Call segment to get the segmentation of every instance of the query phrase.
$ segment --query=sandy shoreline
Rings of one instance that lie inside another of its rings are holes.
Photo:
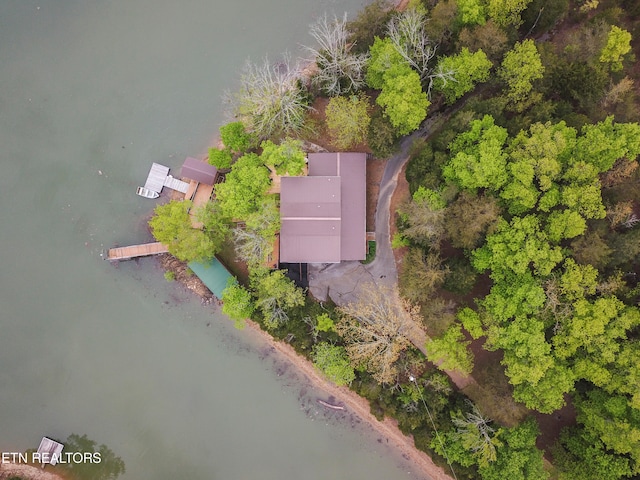
[[[311,362],[299,355],[289,344],[276,340],[252,321],[246,321],[247,327],[274,349],[278,354],[295,367],[298,372],[306,377],[313,387],[324,392],[335,399],[334,403],[344,406],[345,410],[354,414],[383,437],[385,444],[396,452],[410,464],[415,473],[426,480],[452,480],[441,467],[437,466],[427,454],[416,449],[413,442],[413,438],[406,436],[399,430],[395,421],[387,417],[382,421],[377,420],[370,412],[368,401],[346,387],[338,387],[317,371]],[[325,408],[319,404],[319,408]]]

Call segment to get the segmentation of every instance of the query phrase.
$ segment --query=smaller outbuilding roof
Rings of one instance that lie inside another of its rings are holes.
[[[217,168],[214,166],[192,157],[187,157],[184,162],[181,169],[181,176],[208,185],[214,185],[217,174]]]

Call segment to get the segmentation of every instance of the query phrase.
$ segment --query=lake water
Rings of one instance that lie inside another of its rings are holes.
[[[126,462],[126,479],[408,479],[407,466],[377,443],[376,435],[351,426],[350,420],[319,412],[313,393],[271,356],[265,356],[265,345],[248,332],[236,332],[230,323],[174,284],[167,283],[153,258],[111,266],[101,259],[102,248],[149,240],[145,224],[155,202],[134,195],[154,160],[177,169],[186,155],[202,155],[223,120],[220,96],[225,89],[233,89],[244,60],[288,50],[300,56],[299,43],[308,42],[307,25],[325,11],[355,11],[361,1],[301,0],[183,0],[175,3],[152,0],[3,0],[0,4],[0,396],[0,450],[17,451],[35,447],[43,434],[62,439],[75,432],[107,445]]]

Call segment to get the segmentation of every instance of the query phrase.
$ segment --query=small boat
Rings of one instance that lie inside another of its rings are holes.
[[[147,198],[154,199],[159,197],[159,193],[157,192],[144,187],[137,187],[137,192],[136,190],[137,195]]]

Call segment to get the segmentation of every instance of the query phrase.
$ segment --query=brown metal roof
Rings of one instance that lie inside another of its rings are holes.
[[[281,182],[281,217],[326,217],[341,218],[341,193],[339,177],[282,177]]]
[[[290,220],[286,219],[281,222],[280,241],[280,261],[284,263],[340,263],[340,220]]]
[[[366,256],[366,154],[354,153],[323,153],[309,155],[309,177],[282,177],[281,194],[281,207],[280,261],[284,263],[335,263],[345,260],[363,260]]]
[[[191,157],[187,157],[182,165],[181,176],[186,178],[191,179],[203,184],[214,185],[217,174],[217,169],[216,167],[198,159]]]
[[[309,153],[308,156],[309,176],[339,176],[338,167],[338,153]]]
[[[362,260],[366,258],[366,154],[354,153],[338,153],[338,167],[342,186],[341,193],[342,197],[341,208],[342,225],[341,236],[341,260]]]

